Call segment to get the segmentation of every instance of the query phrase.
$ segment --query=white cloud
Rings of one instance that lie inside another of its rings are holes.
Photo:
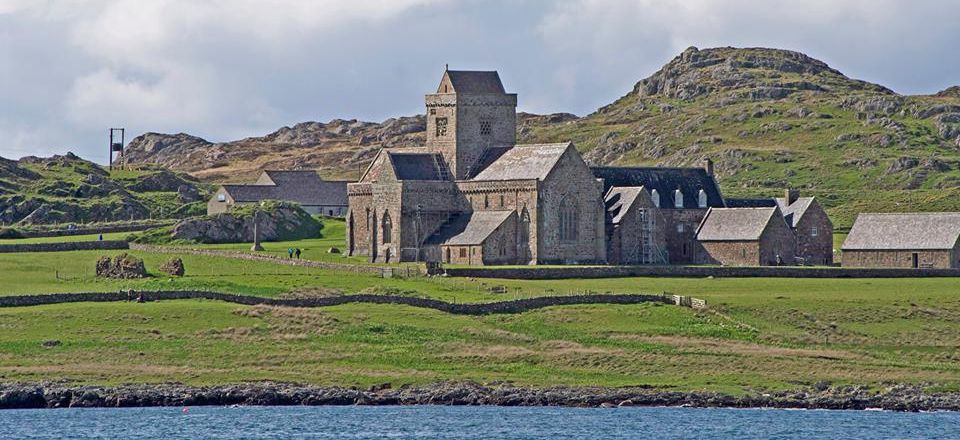
[[[274,0],[0,0],[0,136],[0,156],[75,146],[78,151],[99,154],[107,126],[124,124],[132,134],[144,131],[184,131],[218,140],[261,134],[298,121],[348,117],[376,120],[421,110],[421,96],[434,86],[444,62],[456,68],[499,68],[509,90],[520,93],[520,109],[540,112],[565,111],[585,114],[626,93],[636,81],[656,70],[687,46],[709,47],[718,45],[782,47],[807,52],[850,75],[876,81],[908,93],[935,91],[955,82],[960,60],[952,55],[960,30],[952,20],[960,14],[960,4],[946,0],[791,0],[772,2],[748,0],[573,0],[552,2],[509,0]]]

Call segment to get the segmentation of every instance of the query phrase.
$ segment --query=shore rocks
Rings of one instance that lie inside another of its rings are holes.
[[[113,259],[105,256],[101,257],[96,263],[96,276],[100,277],[122,279],[143,278],[148,276],[144,265],[142,260],[126,253],[121,253]]]
[[[313,386],[270,382],[206,387],[190,387],[179,384],[139,385],[125,385],[117,387],[73,386],[57,383],[0,385],[0,408],[125,407],[151,406],[246,405],[475,405],[593,407],[664,406],[721,407],[741,408],[756,407],[822,409],[860,409],[876,408],[899,411],[944,410],[960,411],[960,393],[927,393],[918,385],[894,385],[876,394],[861,386],[815,387],[799,390],[737,396],[708,392],[688,392],[660,391],[642,387],[615,388],[567,387],[539,388],[522,388],[507,384],[480,384],[472,382],[444,382],[421,386],[375,386],[365,391],[354,388]]]

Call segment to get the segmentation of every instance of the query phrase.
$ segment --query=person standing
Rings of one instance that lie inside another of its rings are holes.
[[[294,252],[293,248],[288,248],[288,258],[292,259],[293,257]]]
[[[298,248],[296,248],[295,251],[296,258],[299,260],[301,256],[301,250]]]

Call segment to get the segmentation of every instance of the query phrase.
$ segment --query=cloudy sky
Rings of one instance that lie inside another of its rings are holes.
[[[583,115],[617,98],[688,46],[761,46],[794,49],[820,59],[852,77],[878,82],[904,94],[931,93],[960,82],[960,60],[956,45],[960,38],[960,2],[952,0],[675,0],[485,0],[332,0],[328,1],[172,0],[0,0],[0,156],[14,158],[72,151],[103,164],[106,160],[106,136],[109,126],[127,127],[128,138],[147,131],[187,132],[216,142],[263,134],[301,121],[355,118],[374,121],[421,112],[422,95],[434,89],[446,62],[453,69],[499,69],[508,91],[519,93],[520,110],[540,113],[565,111]]]

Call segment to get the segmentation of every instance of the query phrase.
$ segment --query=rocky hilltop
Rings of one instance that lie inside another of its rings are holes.
[[[205,186],[189,175],[162,169],[150,169],[142,171],[117,171],[113,173],[96,164],[69,153],[46,158],[28,156],[16,161],[0,157],[0,224],[18,224],[22,226],[55,223],[84,223],[135,220],[160,217],[176,217],[194,213],[202,208],[193,204],[205,199]]]
[[[575,141],[589,162],[600,164],[682,166],[700,164],[704,158],[712,158],[727,195],[766,195],[789,186],[824,195],[827,205],[837,209],[892,209],[905,203],[924,208],[960,209],[955,196],[941,197],[944,189],[952,190],[960,181],[960,85],[930,95],[902,96],[884,86],[850,78],[825,63],[798,52],[764,48],[714,48],[702,50],[690,47],[649,77],[642,79],[623,97],[583,118],[568,114],[541,115],[519,114],[518,137],[521,142]],[[318,168],[338,177],[353,178],[381,147],[422,145],[424,118],[420,114],[377,123],[339,119],[325,123],[307,122],[283,128],[266,136],[224,143],[210,143],[192,136],[149,133],[134,139],[129,146],[129,161],[162,164],[207,180],[237,179],[265,168]],[[858,206],[853,197],[867,188],[888,191]]]

